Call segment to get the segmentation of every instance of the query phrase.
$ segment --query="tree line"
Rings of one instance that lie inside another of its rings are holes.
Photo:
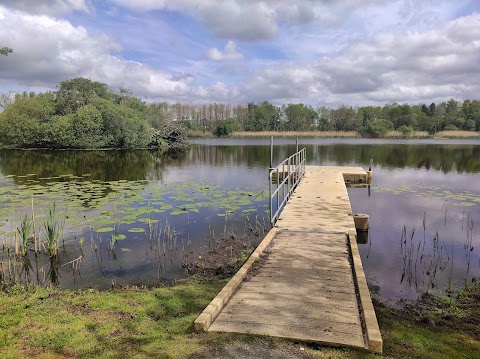
[[[0,144],[7,147],[24,148],[127,148],[170,147],[182,146],[186,139],[185,131],[180,123],[166,120],[163,105],[151,104],[150,106],[127,90],[113,91],[105,84],[84,78],[76,78],[59,83],[59,90],[42,93],[9,93],[0,95],[0,107],[4,108],[0,115]]]
[[[299,103],[277,106],[267,101],[242,105],[212,103],[208,104],[191,104],[147,103],[134,95],[131,91],[124,89],[113,91],[106,84],[83,78],[76,78],[60,82],[58,90],[42,93],[5,93],[0,95],[0,145],[21,148],[140,148],[168,146],[181,146],[185,143],[187,131],[201,131],[225,137],[236,131],[356,131],[366,137],[380,137],[390,130],[398,130],[408,135],[414,131],[426,131],[431,134],[445,130],[480,131],[480,100],[458,102],[452,99],[446,102],[414,105],[393,103],[382,106],[341,106],[337,108],[315,107]]]
[[[452,99],[446,102],[414,105],[393,103],[382,106],[363,106],[359,107],[341,106],[337,108],[319,107],[315,108],[304,104],[291,104],[280,106],[276,106],[266,101],[259,103],[250,103],[236,106],[219,104],[199,105],[164,105],[170,108],[171,117],[184,119],[190,128],[213,132],[219,136],[228,136],[231,132],[240,130],[247,131],[356,131],[365,137],[382,137],[387,131],[398,130],[407,135],[417,131],[427,131],[430,135],[440,131],[449,130],[480,131],[480,100],[467,100],[460,102]]]

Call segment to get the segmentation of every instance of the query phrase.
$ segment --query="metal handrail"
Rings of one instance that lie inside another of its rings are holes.
[[[306,149],[303,148],[287,158],[274,168],[270,168],[269,179],[270,207],[270,221],[273,226],[277,220],[282,210],[296,187],[305,173],[306,153]],[[278,186],[274,190],[274,184]]]

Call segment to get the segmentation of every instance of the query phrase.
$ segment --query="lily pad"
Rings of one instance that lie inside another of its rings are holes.
[[[140,233],[145,232],[145,229],[141,228],[132,228],[128,229],[128,232],[133,233]]]

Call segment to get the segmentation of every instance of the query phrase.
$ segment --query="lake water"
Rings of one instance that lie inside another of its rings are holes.
[[[0,151],[0,238],[2,242],[1,262],[4,281],[23,280],[40,283],[54,282],[65,288],[107,288],[114,284],[153,284],[186,276],[182,265],[206,256],[225,236],[248,237],[254,246],[269,228],[267,170],[270,158],[269,139],[197,139],[187,151],[170,156],[154,151]],[[373,157],[373,182],[370,188],[348,188],[353,212],[370,214],[370,235],[359,247],[368,281],[378,287],[380,297],[386,300],[413,299],[425,291],[441,292],[480,279],[480,141],[426,140],[300,139],[300,146],[307,149],[307,165],[338,165],[367,167]],[[52,264],[44,250],[36,256],[30,243],[27,263],[13,255],[15,237],[22,218],[34,214],[37,234],[43,242],[44,236],[41,228],[54,201],[56,219],[63,227],[59,259]],[[277,139],[274,150],[274,164],[295,152],[295,140]]]

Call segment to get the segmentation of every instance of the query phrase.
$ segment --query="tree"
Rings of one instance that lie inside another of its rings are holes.
[[[457,101],[451,98],[446,105],[446,112],[444,117],[444,121],[443,128],[449,126],[449,129],[462,129],[466,120],[463,118]]]
[[[105,143],[105,139],[103,135],[102,116],[101,112],[91,105],[86,105],[80,109],[73,115],[72,122],[72,130],[75,140],[74,147],[79,148],[95,148],[104,147]]]
[[[421,110],[425,115],[430,116],[430,111],[428,107],[424,104],[422,104],[421,109]]]
[[[384,119],[377,119],[379,120],[368,121],[367,124],[361,131],[362,136],[367,137],[371,137],[376,138],[384,136],[389,131],[393,130],[393,125],[390,120]]]
[[[421,106],[414,106],[411,110],[411,114],[413,121],[416,125],[416,129],[422,131],[426,131],[430,133],[434,133],[434,124],[432,116],[430,116],[428,107],[423,105]],[[425,112],[425,108],[427,109]]]
[[[462,114],[465,119],[465,123],[464,130],[475,130],[480,131],[480,100],[474,100],[472,101],[468,100],[464,100],[462,108]]]
[[[240,129],[240,124],[237,119],[231,118],[229,118],[224,121],[221,122],[217,127],[214,132],[215,136],[220,137],[227,137],[231,135],[231,133]]]
[[[310,106],[307,106],[303,104],[289,104],[284,110],[286,118],[286,129],[289,131],[308,131],[312,130],[316,120],[318,116],[317,112]]]
[[[317,107],[316,111],[318,116],[317,119],[317,129],[321,131],[328,131],[333,130],[333,128],[330,119],[331,121],[330,115],[331,109],[328,108],[324,106],[319,106],[321,107]]]
[[[382,112],[382,111],[381,107],[371,106],[363,106],[365,107],[360,107],[357,112],[357,117],[362,126],[366,126],[367,122],[381,118]]]
[[[247,106],[247,117],[244,126],[246,131],[265,131],[278,129],[279,113],[278,108],[272,104],[267,101],[265,101],[257,105],[250,103]]]
[[[0,107],[2,110],[6,110],[9,106],[13,104],[15,100],[15,93],[12,91],[7,92],[9,93],[4,93],[0,94]]]
[[[106,84],[92,81],[89,79],[79,77],[70,80],[64,81],[60,83],[60,88],[57,92],[56,97],[56,104],[57,112],[62,115],[75,113],[81,107],[91,104],[93,99],[98,98],[111,99],[114,94],[110,93]]]
[[[12,106],[0,114],[0,138],[3,144],[17,148],[34,147],[38,138],[38,133],[39,127],[38,122],[28,116],[28,115],[15,110]]]
[[[396,105],[392,107],[388,113],[388,119],[392,122],[395,129],[399,128],[402,126],[415,127],[411,114],[411,107],[407,103],[402,105]]]
[[[352,107],[348,107],[343,105],[337,109],[331,110],[330,114],[332,123],[334,130],[339,131],[355,131],[359,128],[357,120],[356,112]]]
[[[4,48],[0,48],[0,55],[8,56],[9,54],[13,52],[13,50],[12,49],[7,47],[2,47]]]

